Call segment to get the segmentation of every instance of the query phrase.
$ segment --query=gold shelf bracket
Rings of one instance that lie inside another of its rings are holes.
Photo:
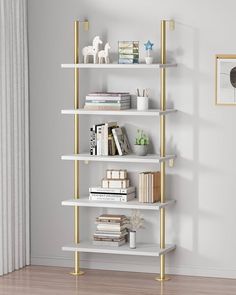
[[[169,163],[169,167],[172,168],[174,167],[175,161],[174,159],[171,159],[167,162]]]

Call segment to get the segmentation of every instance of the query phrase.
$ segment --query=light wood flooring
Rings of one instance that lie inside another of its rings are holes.
[[[66,268],[31,266],[0,278],[0,295],[43,295],[47,294],[64,295],[139,295],[204,295],[212,294],[217,295],[236,295],[236,280],[230,279],[221,279],[185,276],[171,276],[171,280],[164,283],[160,283],[154,280],[155,275],[151,274],[112,271],[90,270],[86,270],[86,275],[79,277],[74,277],[69,274],[70,269]]]

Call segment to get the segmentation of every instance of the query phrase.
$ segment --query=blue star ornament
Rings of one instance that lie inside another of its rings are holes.
[[[150,42],[152,41],[148,40],[147,43],[144,44],[145,48],[145,50],[152,50],[152,48],[154,44]]]

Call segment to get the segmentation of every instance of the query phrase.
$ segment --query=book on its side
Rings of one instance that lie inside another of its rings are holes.
[[[111,110],[109,111],[123,110],[130,109],[130,104],[126,104],[128,105],[116,105],[112,106],[106,105],[86,105],[85,104],[84,109],[91,110]]]
[[[126,224],[121,226],[118,224],[117,226],[113,224],[109,224],[109,223],[107,224],[98,224],[97,226],[97,230],[107,231],[111,231],[118,232],[122,231],[122,230],[127,228],[127,225]]]
[[[89,198],[89,200],[94,201],[106,201],[123,202],[127,202],[135,198],[135,193],[132,193],[128,195],[116,195],[102,194],[90,193]]]
[[[110,97],[109,96],[113,97],[113,96],[117,97],[130,95],[130,93],[128,92],[91,92],[93,93],[89,93],[88,96],[106,96]]]
[[[126,242],[126,240],[124,239],[118,242],[108,241],[93,241],[93,244],[99,246],[112,246],[116,247],[124,245]]]
[[[135,192],[135,187],[121,188],[110,188],[94,187],[90,187],[89,190],[90,193],[102,193],[119,194],[128,194],[134,192]]]

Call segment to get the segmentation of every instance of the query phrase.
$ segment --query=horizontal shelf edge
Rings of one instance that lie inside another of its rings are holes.
[[[177,110],[175,109],[167,109],[164,111],[162,111],[158,109],[152,109],[145,111],[139,111],[135,109],[131,109],[118,111],[110,111],[100,110],[96,110],[76,109],[78,110],[70,109],[65,109],[61,111],[61,114],[73,115],[77,114],[84,115],[109,115],[128,116],[156,116],[165,115],[177,112]]]
[[[155,203],[141,203],[136,200],[134,201],[122,202],[118,202],[112,201],[114,202],[104,201],[90,201],[87,196],[87,197],[83,197],[79,199],[74,199],[66,200],[61,202],[62,206],[70,206],[87,207],[104,208],[125,209],[132,209],[149,210],[153,210],[157,211],[161,208],[163,208],[173,204],[177,201],[175,200],[168,200],[164,203],[159,203],[161,202]]]
[[[70,69],[70,68],[74,69],[75,68],[83,68],[106,69],[130,69],[154,69],[165,68],[176,67],[177,65],[177,63],[170,63],[162,64],[158,63],[154,64],[116,64],[118,63],[110,64],[85,64],[81,63],[77,64],[70,63],[68,64],[61,64],[61,67]]]
[[[78,154],[76,155],[65,155],[61,156],[62,161],[63,160],[69,160],[76,161],[74,160],[83,161],[91,161],[112,162],[120,162],[141,163],[151,163],[156,164],[154,163],[159,163],[173,159],[177,158],[176,157],[175,155],[168,155],[164,157],[161,157],[157,155],[153,155],[141,156],[132,155],[116,156],[94,156],[87,154]]]
[[[130,249],[128,245],[129,244],[126,244],[122,246],[117,247],[109,246],[97,246],[92,244],[92,241],[86,242],[83,242],[83,241],[78,244],[73,244],[61,247],[63,251],[80,252],[92,253],[111,254],[125,255],[144,256],[158,257],[159,256],[167,253],[174,250],[177,246],[173,244],[166,244],[166,248],[164,249],[160,249],[160,245],[159,244],[155,244],[147,243],[146,244],[142,243],[137,243],[137,248],[135,249]]]

